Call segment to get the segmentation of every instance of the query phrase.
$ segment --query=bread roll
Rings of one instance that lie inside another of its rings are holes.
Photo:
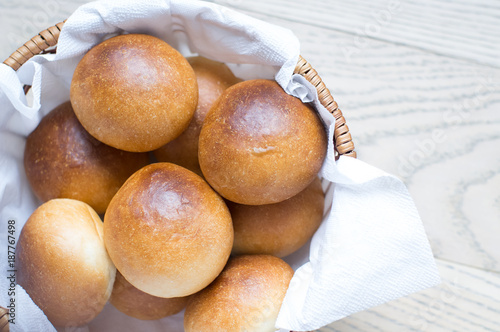
[[[102,143],[91,136],[82,126],[74,114],[70,102],[66,102],[57,107],[44,117],[37,127],[28,137],[26,141],[24,157],[24,166],[27,177],[33,191],[40,200],[45,201],[55,198],[70,198],[79,200],[88,204],[100,214],[104,213],[111,199],[128,177],[136,171],[149,163],[149,156],[145,153],[132,153],[116,149]]]
[[[233,254],[269,254],[281,257],[287,256],[302,247],[313,235],[318,228],[322,221],[324,205],[324,195],[320,181],[317,177],[307,188],[298,194],[284,201],[272,204],[255,206],[227,202],[233,220],[234,234]]]
[[[106,212],[104,226],[104,237],[107,250],[120,273],[134,286],[144,292],[159,297],[183,297],[194,293],[205,287],[216,278],[225,265],[230,254],[233,242],[233,229],[229,211],[224,201],[201,177],[183,167],[168,163],[155,163],[142,168],[129,178],[112,200]]]
[[[143,320],[154,320],[163,318],[180,312],[186,305],[189,297],[171,298],[166,298],[156,297],[141,291],[132,285],[118,272],[117,273],[112,293],[109,301],[115,308],[129,316]]]
[[[70,98],[77,117],[89,133],[102,142],[119,149],[135,152],[151,151],[158,148],[177,137],[187,128],[197,105],[198,91],[195,74],[186,59],[176,50],[163,41],[152,36],[137,34],[127,34],[111,38],[94,47],[85,55],[76,68],[71,84]]]
[[[247,205],[256,205],[276,203],[292,197],[304,189],[313,181],[320,169],[326,155],[327,141],[325,129],[316,112],[297,98],[287,95],[275,81],[259,79],[241,82],[227,89],[216,102],[204,121],[199,140],[199,160],[201,169],[206,180],[216,191],[228,200]]]
[[[184,319],[184,328],[186,332],[231,332],[236,331],[259,332],[276,332],[275,323],[288,286],[293,274],[292,268],[280,258],[268,255],[246,255],[230,259],[224,270],[216,280],[209,286],[193,296],[186,309]]]
[[[26,223],[22,230],[16,249],[17,280],[44,313],[52,324],[58,326],[78,326],[87,323],[100,313],[110,296],[114,282],[116,270],[106,251],[103,240],[103,227],[102,222],[94,210],[87,204],[76,200],[68,199],[54,199],[45,203],[35,210]]]
[[[188,61],[192,67],[196,75],[199,92],[198,104],[194,116],[186,130],[178,137],[164,146],[154,151],[155,157],[162,162],[170,162],[184,167],[202,176],[198,160],[198,142],[202,124],[209,110],[215,101],[227,88],[241,80],[234,76],[230,69],[223,63],[215,61],[199,56],[188,58]]]

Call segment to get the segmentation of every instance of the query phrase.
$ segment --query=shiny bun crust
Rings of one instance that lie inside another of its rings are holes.
[[[324,206],[324,195],[320,181],[317,177],[307,188],[298,194],[282,202],[272,204],[253,206],[227,202],[233,220],[234,234],[233,254],[270,254],[279,257],[287,256],[300,248],[311,238],[322,222]]]
[[[111,296],[109,301],[115,308],[129,316],[143,320],[157,320],[180,312],[187,304],[189,297],[171,298],[164,298],[156,297],[141,291],[132,285],[118,272],[117,272]]]
[[[73,112],[70,102],[66,102],[57,107],[45,116],[34,131],[27,138],[24,155],[24,166],[27,177],[33,191],[40,200],[45,201],[56,198],[68,198],[80,200],[88,204],[100,214],[104,213],[110,201],[124,182],[136,171],[149,163],[149,156],[145,153],[132,153],[116,149],[102,143],[90,135],[82,126]]]
[[[199,140],[199,156],[200,166],[205,178],[215,190],[228,200],[241,204],[256,205],[276,203],[292,197],[307,187],[317,175],[326,155],[327,141],[325,128],[314,110],[296,98],[285,93],[281,87],[274,81],[258,79],[238,83],[227,89],[216,102],[204,121]]]
[[[163,41],[152,36],[137,34],[125,34],[108,39],[92,48],[79,63],[75,70],[71,84],[70,98],[77,117],[88,132],[97,139],[113,147],[127,151],[138,152],[152,151],[179,136],[188,125],[196,108],[198,97],[198,91],[195,74],[186,59],[176,50]]]
[[[155,163],[142,168],[129,178],[112,200],[105,215],[104,230],[104,237],[107,250],[120,273],[134,286],[144,292],[159,297],[180,297],[192,294],[202,289],[215,279],[225,265],[230,254],[233,242],[233,229],[229,211],[224,201],[201,177],[183,167],[168,163]]]
[[[268,255],[247,255],[231,258],[224,270],[216,280],[209,286],[193,296],[186,309],[184,319],[184,328],[186,332],[210,332],[233,331],[264,332],[276,332],[275,323],[288,286],[293,274],[292,268],[280,258]]]
[[[56,326],[77,326],[82,325],[90,321],[99,314],[110,297],[115,277],[116,270],[106,251],[103,240],[102,222],[94,210],[88,205],[79,201],[68,199],[53,199],[40,206],[30,217],[23,228],[16,249],[17,281],[26,291],[34,302],[45,314],[51,323]]]
[[[229,68],[223,63],[215,61],[200,56],[187,58],[196,75],[199,92],[198,104],[192,120],[186,130],[178,137],[164,146],[154,151],[155,157],[162,162],[169,162],[177,164],[186,168],[202,176],[201,170],[199,166],[198,155],[198,146],[199,136],[203,122],[208,112],[215,101],[227,88],[241,81],[239,78],[235,77]]]

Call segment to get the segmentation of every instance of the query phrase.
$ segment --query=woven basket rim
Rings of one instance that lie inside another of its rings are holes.
[[[350,132],[342,112],[339,108],[331,93],[315,69],[300,55],[299,59],[294,70],[294,74],[298,74],[302,76],[314,86],[318,94],[319,101],[335,118],[335,126],[333,138],[336,152],[336,158],[342,155],[356,158],[356,153]],[[49,52],[56,47],[62,29],[66,20],[42,31],[24,44],[11,54],[3,63],[10,67],[16,71],[33,56]]]

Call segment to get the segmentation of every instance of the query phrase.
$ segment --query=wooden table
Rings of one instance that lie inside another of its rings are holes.
[[[441,285],[351,316],[321,329],[327,331],[500,331],[500,2],[463,0],[450,3],[440,0],[339,1],[257,0],[218,0],[217,2],[263,20],[291,29],[301,41],[301,53],[318,71],[334,95],[346,117],[356,144],[359,159],[400,177],[407,184],[423,220],[443,281]],[[64,19],[85,0],[8,1],[0,0],[1,59],[41,30]]]

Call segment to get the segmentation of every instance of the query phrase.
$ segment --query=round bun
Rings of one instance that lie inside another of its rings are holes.
[[[68,199],[54,199],[45,203],[35,210],[26,223],[22,230],[16,249],[16,263],[18,271],[17,278],[18,282],[26,291],[37,306],[42,310],[53,325],[60,326],[77,326],[82,325],[90,321],[99,314],[110,297],[115,277],[116,270],[106,251],[103,240],[103,227],[102,222],[94,210],[87,204],[79,201]]]
[[[115,308],[129,316],[143,320],[157,320],[180,312],[186,305],[189,297],[171,298],[166,298],[156,297],[141,291],[132,285],[118,272],[117,273],[112,293],[109,301]]]
[[[204,121],[199,140],[199,161],[204,177],[217,192],[227,199],[241,204],[256,205],[276,203],[292,197],[307,187],[317,175],[326,155],[327,141],[325,129],[314,110],[296,98],[285,93],[281,87],[274,81],[259,79],[238,83],[227,89],[216,102]]]
[[[156,149],[179,136],[188,125],[196,108],[198,97],[198,91],[195,74],[186,59],[176,50],[163,41],[153,36],[137,34],[125,34],[108,39],[94,47],[85,55],[76,68],[71,84],[70,98],[77,117],[89,133],[102,142],[119,149],[135,152],[144,152]]]
[[[298,194],[284,201],[273,204],[254,206],[227,202],[233,220],[234,236],[233,254],[269,254],[281,257],[287,256],[302,247],[313,235],[322,221],[324,205],[324,195],[320,181],[317,177],[307,188]]]
[[[39,199],[44,202],[56,198],[70,198],[82,201],[88,204],[100,214],[104,213],[110,201],[129,176],[139,169],[148,164],[149,158],[146,153],[134,153],[122,151],[106,145],[92,137],[81,125],[73,112],[70,102],[66,102],[57,107],[44,117],[38,126],[27,138],[24,156],[24,166],[27,177],[33,191]]]
[[[120,273],[134,286],[144,292],[159,297],[183,297],[194,293],[205,287],[216,278],[226,263],[231,251],[233,242],[233,231],[230,213],[223,199],[199,176],[183,167],[168,163],[155,163],[142,168],[129,178],[112,200],[105,214],[104,237],[107,250]]]
[[[184,328],[186,332],[212,332],[229,331],[272,332],[276,331],[275,323],[288,286],[293,274],[292,268],[281,259],[270,255],[247,255],[231,258],[224,270],[212,284],[192,297],[186,309],[184,319]]]
[[[200,56],[192,57],[187,59],[194,70],[197,80],[199,92],[198,106],[188,127],[180,136],[154,152],[155,157],[162,162],[170,162],[184,167],[202,176],[198,160],[198,142],[202,124],[208,112],[215,101],[227,88],[241,81],[231,71],[224,63],[214,61]]]

